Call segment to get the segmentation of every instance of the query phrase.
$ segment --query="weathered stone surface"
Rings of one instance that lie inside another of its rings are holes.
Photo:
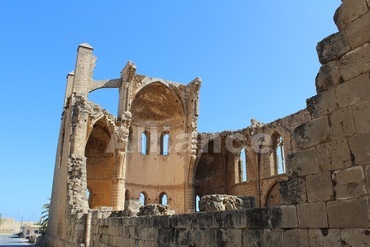
[[[193,244],[193,240],[192,233],[190,229],[175,229],[173,235],[173,242],[178,245],[192,246]]]
[[[245,231],[244,229],[242,233],[243,241],[243,246],[258,247],[264,246],[263,245],[263,239],[264,233],[263,235],[263,230],[247,229]]]
[[[317,146],[318,154],[319,166],[321,171],[328,171],[350,167],[353,163],[347,139],[341,139],[336,141],[330,142]]]
[[[309,122],[301,125],[297,127],[294,131],[294,138],[296,141],[298,148],[304,149],[312,147],[317,145],[325,141],[329,136],[329,127],[328,118],[326,117],[320,117]]]
[[[362,134],[356,135],[350,138],[349,141],[352,154],[355,164],[360,165],[364,165],[370,163],[370,148],[369,150],[370,144],[370,133],[365,133],[367,134]]]
[[[228,229],[226,233],[227,237],[226,239],[227,245],[227,246],[238,247],[242,246],[242,229]]]
[[[293,176],[297,175],[299,176],[318,173],[319,172],[319,168],[317,158],[317,153],[315,148],[311,148],[313,149],[306,149],[288,156],[286,159],[287,168],[286,166],[287,173],[289,176]]]
[[[349,52],[343,56],[340,60],[340,72],[344,80],[346,81],[355,77],[363,73],[370,71],[370,43],[367,43]]]
[[[368,12],[357,19],[351,23],[346,26],[345,33],[346,33],[349,45],[353,48],[355,48],[368,42],[370,42],[370,12]],[[362,35],[357,35],[360,33]]]
[[[334,189],[336,193],[336,198],[339,199],[357,198],[367,193],[367,191],[364,171],[362,166],[356,166],[348,169],[335,171],[332,176],[334,181],[335,185]]]
[[[269,218],[268,208],[256,208],[254,209],[250,209],[246,210],[247,228],[254,229],[262,229],[267,227]]]
[[[357,133],[364,133],[370,131],[370,101],[365,101],[354,106],[353,111],[353,115],[356,127]]]
[[[168,209],[168,206],[160,204],[149,204],[147,205],[141,206],[138,213],[137,214],[138,216],[147,215],[169,215],[170,213]]]
[[[299,227],[302,228],[327,228],[328,226],[326,208],[326,204],[323,202],[320,202],[316,203],[311,203],[299,204],[297,205],[298,217]]]
[[[307,230],[297,229],[292,229],[294,230],[289,230],[285,232],[284,233],[284,247],[298,247],[296,246],[303,247],[307,247],[309,246],[308,241],[308,235]]]
[[[331,61],[335,60],[339,58],[350,50],[347,40],[344,34],[339,32],[338,32],[327,37],[317,44],[316,49],[318,54],[319,60],[321,64],[325,64]]]
[[[365,73],[355,77],[348,81],[337,86],[336,91],[338,102],[340,108],[343,108],[347,106],[356,104],[365,100],[370,99],[370,73]]]
[[[306,196],[305,181],[301,178],[290,178],[289,180],[281,181],[280,183],[281,203],[282,204],[287,204],[287,205],[300,203],[305,202],[307,200]]]
[[[343,229],[340,234],[341,238],[343,244],[347,244],[344,246],[370,246],[370,230],[368,229]]]
[[[337,101],[334,88],[333,90],[328,90],[306,100],[307,104],[307,109],[310,113],[313,118],[317,118],[321,116],[329,114],[337,110]]]
[[[284,246],[283,243],[283,230],[277,229],[265,229],[263,233],[264,233],[263,240],[264,241],[262,245],[259,246],[263,247],[261,246],[267,247],[271,247]],[[248,246],[247,244],[246,246]]]
[[[320,93],[329,89],[330,89],[335,86],[342,82],[341,73],[340,75],[339,67],[339,63],[338,59],[333,61],[329,62],[321,66],[318,74],[317,75],[315,80],[316,88],[317,93]]]
[[[361,199],[332,201],[327,203],[327,208],[329,223],[329,227],[332,228],[370,228],[369,215],[369,209],[368,198],[363,198]]]
[[[370,165],[366,165],[364,169],[365,169],[365,175],[367,183],[367,190],[370,191]]]
[[[306,177],[307,194],[308,200],[309,202],[326,201],[334,198],[333,186],[331,178],[331,173],[329,172],[325,172],[315,175],[311,175]]]
[[[139,212],[141,205],[141,204],[139,200],[125,200],[125,204],[123,214],[122,216],[136,216]]]
[[[292,206],[284,206],[274,207],[269,209],[269,227],[272,228],[296,228],[298,227],[297,214],[296,206],[290,205]]]
[[[350,136],[356,133],[355,126],[353,119],[352,109],[350,108],[346,108],[333,112],[330,118],[331,125],[330,132],[332,141],[333,140],[335,140]]]
[[[227,195],[213,194],[215,195],[207,195],[202,197],[200,201],[200,211],[214,211],[233,210],[246,208],[250,208],[254,203],[252,202],[254,202],[253,198],[249,197],[242,197]]]
[[[367,10],[366,1],[364,0],[350,1],[352,0],[344,0],[340,8],[338,8],[334,16],[334,20],[339,30],[343,30],[345,29],[347,25],[360,16],[367,12]]]
[[[340,233],[341,233],[339,229],[328,229],[322,228],[324,229],[310,229],[308,230],[309,238],[309,242],[310,246],[335,247],[340,247],[342,246]]]
[[[194,229],[192,236],[193,234],[193,241],[196,247],[197,246],[205,246],[205,239],[206,241],[205,231],[202,229]]]
[[[247,223],[246,211],[244,210],[233,210],[231,211],[222,211],[216,212],[214,213],[215,227],[224,228],[237,228],[237,229],[241,228],[245,228]]]
[[[219,246],[226,245],[226,241],[227,237],[226,234],[226,230],[214,229],[206,229],[206,242],[207,246]]]

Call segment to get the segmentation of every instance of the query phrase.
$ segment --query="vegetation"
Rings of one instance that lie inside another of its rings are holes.
[[[49,202],[49,203],[44,204],[42,207],[44,210],[41,214],[42,214],[40,221],[41,225],[41,229],[40,229],[42,234],[45,234],[48,226],[49,213],[50,205],[50,197],[49,200],[48,198]]]
[[[2,213],[0,213],[0,226],[2,223]]]

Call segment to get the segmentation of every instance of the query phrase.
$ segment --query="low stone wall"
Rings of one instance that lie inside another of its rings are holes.
[[[311,205],[318,209],[313,212],[311,207],[306,207],[290,205],[270,208],[257,208],[253,209],[209,212],[164,216],[146,216],[97,219],[97,212],[93,213],[90,247],[147,246],[263,246],[283,246],[287,247],[321,246],[365,246],[370,245],[370,231],[366,229],[341,229],[342,225],[335,223],[331,226],[338,227],[329,229],[327,223],[321,224],[322,220],[327,222],[326,217],[321,217],[322,211],[319,205]],[[360,222],[346,222],[346,227],[358,226]],[[323,228],[312,227],[322,225]]]

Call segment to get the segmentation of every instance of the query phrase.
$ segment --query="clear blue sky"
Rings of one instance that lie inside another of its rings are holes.
[[[239,129],[249,126],[251,117],[267,123],[305,108],[305,100],[315,94],[314,82],[319,66],[315,48],[318,41],[337,31],[332,19],[335,10],[340,4],[341,0],[258,1],[236,0],[202,0],[172,1],[168,0],[106,1],[69,0],[41,1],[2,0],[0,4],[0,69],[1,91],[0,103],[2,111],[0,125],[1,135],[0,158],[0,213],[5,217],[38,221],[42,207],[51,194],[55,154],[67,73],[74,69],[77,48],[80,43],[87,42],[94,47],[94,52],[98,59],[94,73],[95,80],[118,78],[121,70],[129,59],[136,64],[138,73],[188,84],[194,77],[201,77],[203,81],[200,99],[199,131],[217,131]],[[117,106],[117,89],[93,92],[91,98],[116,115]]]

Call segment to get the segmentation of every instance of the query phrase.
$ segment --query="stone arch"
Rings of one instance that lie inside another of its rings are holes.
[[[87,187],[90,191],[90,197],[89,204],[90,208],[96,208],[102,206],[111,206],[112,190],[112,179],[114,171],[114,166],[115,162],[114,153],[107,152],[109,144],[111,140],[111,132],[109,131],[109,127],[104,117],[96,121],[92,128],[87,140],[85,150],[86,163],[87,181]]]
[[[138,91],[133,99],[131,107],[132,119],[132,124],[136,126],[167,126],[172,127],[181,125],[184,126],[185,122],[184,106],[182,101],[178,94],[172,90],[168,85],[160,81],[156,81],[146,85]]]
[[[265,193],[264,200],[263,199],[265,208],[266,207],[269,206],[274,206],[279,205],[280,201],[280,183],[278,182],[282,181],[282,179],[278,179],[273,182],[272,182],[268,188]]]

